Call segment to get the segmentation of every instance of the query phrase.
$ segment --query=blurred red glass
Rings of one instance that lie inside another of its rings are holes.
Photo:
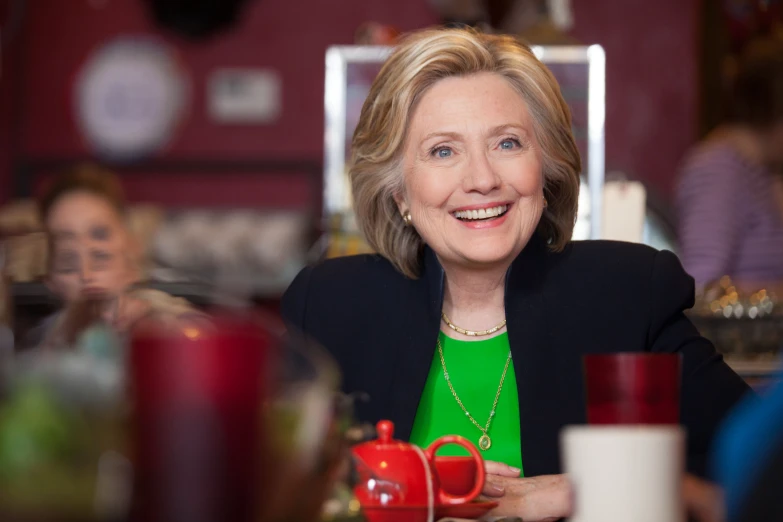
[[[677,354],[621,353],[588,355],[584,356],[584,372],[586,388],[587,418],[589,424],[662,424],[667,425],[679,423],[679,406],[681,371],[681,358]]]
[[[263,455],[264,433],[261,413],[265,394],[267,367],[273,337],[247,318],[224,316],[215,318],[208,324],[183,325],[175,331],[157,328],[153,325],[139,329],[134,337],[131,353],[131,384],[135,401],[134,427],[135,435],[136,484],[132,520],[148,522],[248,522],[257,518],[257,498],[260,490],[259,459]]]
[[[137,329],[131,352],[131,366],[136,475],[131,522],[280,522],[316,520],[333,485],[344,451],[344,433],[351,412],[339,395],[339,373],[333,360],[317,344],[292,331],[282,337],[263,314],[215,312],[209,322],[180,325],[176,330],[151,326]]]

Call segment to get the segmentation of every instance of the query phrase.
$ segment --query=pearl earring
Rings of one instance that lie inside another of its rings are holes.
[[[405,211],[407,212],[403,213],[402,218],[406,226],[410,226],[412,223],[412,217],[409,211]]]

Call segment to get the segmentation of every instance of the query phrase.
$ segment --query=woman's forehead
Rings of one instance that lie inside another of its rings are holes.
[[[91,221],[99,220],[108,223],[118,223],[122,221],[122,217],[116,208],[108,201],[99,195],[83,191],[78,191],[62,195],[50,208],[47,218],[47,224],[53,226],[59,223],[67,223],[71,224],[80,223],[86,220]]]
[[[434,128],[458,130],[466,126],[480,126],[495,127],[512,123],[529,128],[531,122],[525,101],[507,80],[496,74],[485,73],[462,77],[446,78],[439,81],[430,88],[421,99],[413,114],[411,125],[412,131],[428,132]]]
[[[97,241],[109,241],[114,235],[114,227],[112,224],[99,221],[82,223],[77,226],[63,224],[55,226],[49,231],[53,239],[57,241],[71,241],[85,239],[89,239]]]
[[[68,201],[64,201],[62,206],[58,205],[53,207],[47,219],[46,226],[48,232],[54,239],[66,241],[70,240],[89,239],[97,241],[107,241],[123,230],[124,223],[110,205],[103,207],[95,205],[80,207]]]

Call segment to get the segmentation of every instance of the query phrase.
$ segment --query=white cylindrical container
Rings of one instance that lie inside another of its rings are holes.
[[[574,512],[570,522],[685,522],[685,513],[681,490],[684,469],[685,435],[683,429],[677,426],[618,426],[572,426],[565,428],[561,434],[561,446],[563,466],[574,488]]]

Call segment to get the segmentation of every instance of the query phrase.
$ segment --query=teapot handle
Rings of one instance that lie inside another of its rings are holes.
[[[483,458],[476,447],[469,441],[463,437],[455,435],[448,435],[435,440],[424,452],[431,466],[434,466],[434,459],[436,451],[442,446],[448,444],[457,444],[467,449],[471,455],[476,465],[476,482],[473,488],[469,493],[460,496],[456,495],[452,495],[440,489],[437,494],[440,505],[454,505],[463,504],[471,501],[479,496],[483,489],[485,481],[485,471]]]

